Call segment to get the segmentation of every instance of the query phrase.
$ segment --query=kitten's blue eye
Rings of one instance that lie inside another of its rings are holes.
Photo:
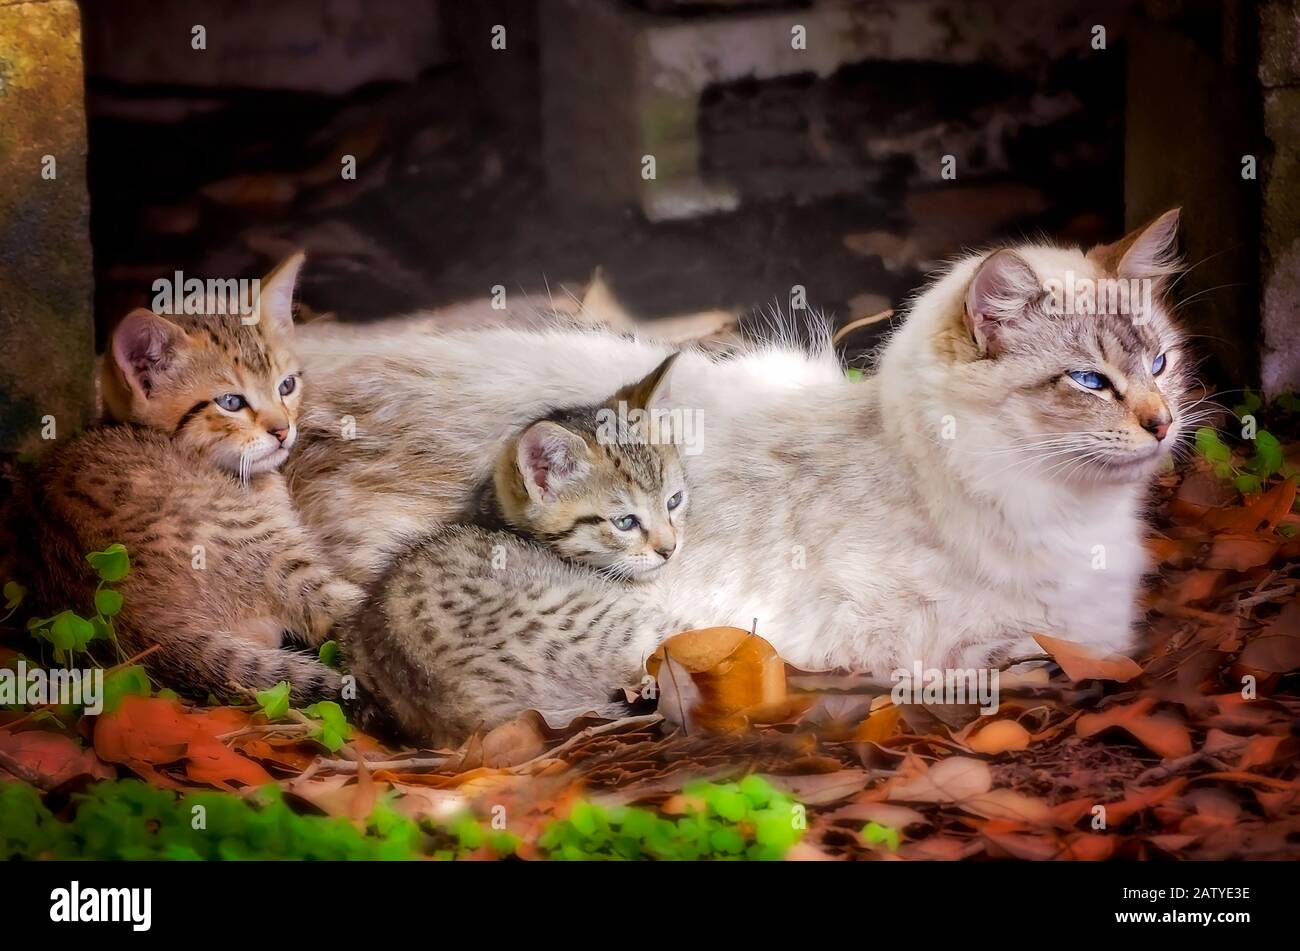
[[[248,404],[246,400],[242,395],[238,394],[229,393],[217,397],[214,401],[219,407],[229,412],[236,412],[246,407]]]
[[[671,511],[679,507],[683,500],[683,493],[679,491],[669,498],[666,503],[667,510]]]
[[[293,393],[296,387],[296,376],[291,374],[284,379],[279,386],[278,390],[281,396],[287,396]]]
[[[1102,389],[1110,384],[1106,377],[1095,371],[1070,371],[1069,376],[1076,382],[1089,389],[1096,390]]]
[[[639,526],[639,521],[636,516],[630,515],[624,515],[610,520],[613,525],[621,531],[629,531]]]
[[[1153,376],[1159,376],[1165,368],[1166,364],[1166,356],[1162,353],[1156,357],[1152,364],[1151,371]]]

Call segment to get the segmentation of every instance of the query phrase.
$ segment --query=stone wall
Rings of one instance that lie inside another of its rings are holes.
[[[1259,78],[1263,87],[1264,132],[1269,144],[1263,168],[1263,185],[1261,302],[1263,333],[1261,376],[1266,393],[1300,392],[1300,0],[1271,0],[1260,8],[1260,59]]]
[[[85,423],[92,404],[93,350],[91,251],[89,239],[89,205],[85,181],[86,142],[79,12],[74,0],[0,0],[0,393],[0,452],[30,452],[42,446],[42,435],[63,438]]]

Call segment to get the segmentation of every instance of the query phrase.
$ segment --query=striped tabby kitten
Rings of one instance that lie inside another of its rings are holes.
[[[360,589],[336,577],[299,521],[279,469],[294,444],[301,392],[300,367],[292,347],[292,287],[303,258],[299,253],[263,280],[257,322],[246,325],[235,315],[160,316],[143,309],[132,312],[117,327],[103,365],[102,389],[109,414],[124,425],[96,427],[52,451],[28,487],[22,516],[37,564],[31,581],[39,610],[90,610],[96,579],[84,555],[117,542],[126,545],[133,569],[118,586],[126,602],[115,623],[122,649],[131,654],[158,642],[162,648],[147,660],[172,686],[199,695],[224,692],[229,680],[254,688],[290,680],[297,703],[338,690],[338,675],[311,657],[280,648],[287,631],[310,644],[321,644],[360,599]]]
[[[643,419],[620,434],[611,426],[620,412],[649,411],[667,392],[667,374],[676,357],[674,352],[644,378],[621,389],[604,404],[559,410],[529,425],[499,456],[491,482],[480,489],[475,522],[483,527],[506,528],[549,547],[567,559],[595,567],[613,579],[646,577],[666,564],[680,546],[679,518],[684,512],[686,493],[680,456],[675,443],[651,441]]]
[[[618,584],[619,579],[645,579],[664,565],[680,547],[686,493],[677,445],[649,438],[645,417],[609,438],[609,413],[649,410],[664,393],[673,354],[640,381],[622,389],[604,404],[557,411],[528,425],[501,453],[492,479],[481,489],[471,517],[479,524],[441,530],[396,559],[364,607],[347,639],[349,666],[370,699],[407,735],[420,742],[454,743],[479,726],[490,727],[532,706],[558,721],[592,710],[613,714],[620,706],[609,701],[609,688],[640,679],[640,660],[665,637],[688,627],[663,609],[642,584]]]

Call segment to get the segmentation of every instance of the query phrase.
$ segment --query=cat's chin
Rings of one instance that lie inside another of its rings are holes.
[[[1090,467],[1096,482],[1114,484],[1130,484],[1144,482],[1153,477],[1167,456],[1167,452],[1157,446],[1154,450],[1105,457],[1093,463]]]
[[[250,476],[279,469],[289,457],[289,449],[284,446],[268,450],[262,455],[255,459],[248,461],[242,471],[242,475]],[[219,468],[237,477],[241,476],[240,458],[236,456],[232,458],[222,457],[214,460]]]
[[[289,448],[282,447],[271,451],[265,456],[251,463],[248,471],[252,474],[276,470],[286,461],[289,455]]]

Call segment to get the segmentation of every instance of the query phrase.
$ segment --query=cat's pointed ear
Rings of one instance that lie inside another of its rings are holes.
[[[1088,257],[1100,265],[1104,271],[1122,278],[1144,278],[1159,280],[1181,269],[1177,238],[1181,209],[1175,208],[1164,213],[1145,225],[1136,229],[1114,243],[1095,247],[1088,252]]]
[[[536,502],[553,502],[565,486],[584,476],[590,468],[590,451],[583,437],[553,421],[540,421],[530,426],[520,437],[516,451],[516,464],[528,495]]]
[[[177,355],[186,344],[187,338],[182,328],[147,309],[138,308],[129,313],[114,329],[110,348],[114,365],[136,399],[148,400],[156,393],[160,383],[177,359]]]
[[[259,321],[264,321],[269,329],[283,338],[291,337],[293,330],[293,301],[299,273],[305,260],[305,252],[299,250],[279,264],[261,281],[258,303]]]
[[[670,400],[670,371],[681,352],[673,352],[643,378],[619,390],[611,402],[616,407],[621,401],[627,404],[628,409],[648,409],[653,405],[660,405]]]
[[[978,267],[967,290],[965,302],[965,322],[982,355],[996,355],[1000,350],[1007,327],[1020,317],[1030,302],[1043,293],[1042,284],[1027,261],[1013,250],[1003,249],[988,256]]]
[[[1119,276],[1126,278],[1162,278],[1180,270],[1180,258],[1178,250],[1178,231],[1181,209],[1175,208],[1164,213],[1149,224],[1136,232],[1131,245],[1120,259],[1117,270]]]

